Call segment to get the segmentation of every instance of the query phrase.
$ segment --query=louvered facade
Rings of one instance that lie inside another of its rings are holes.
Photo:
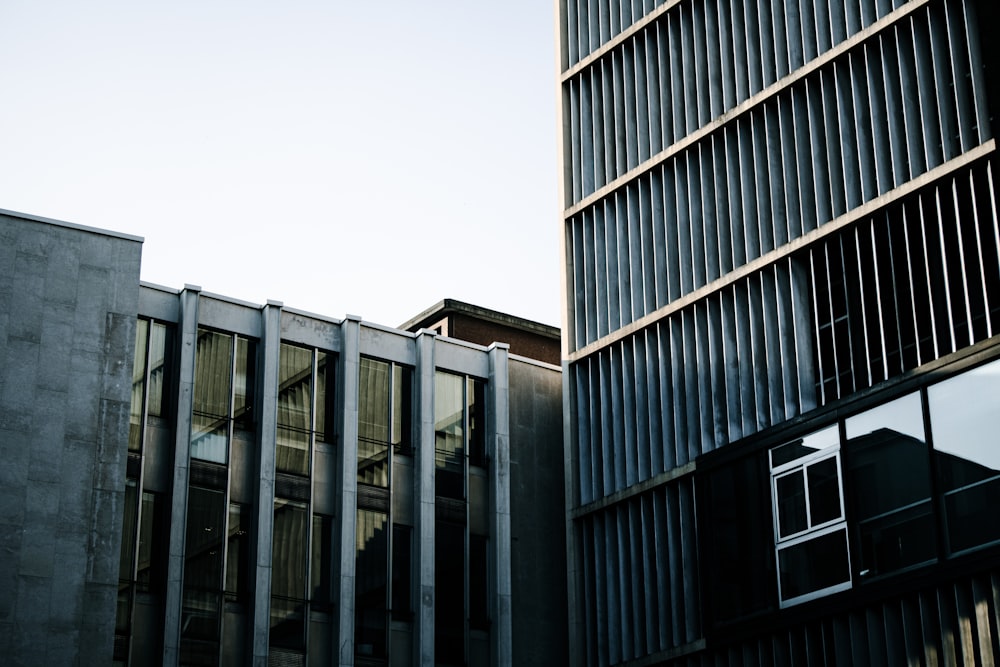
[[[1000,507],[1000,364],[1000,235],[996,136],[1000,53],[991,41],[998,11],[986,0],[745,1],[558,0],[565,312],[564,331],[571,664],[990,664],[1000,649],[1000,537],[988,510]],[[892,482],[905,470],[909,484]]]

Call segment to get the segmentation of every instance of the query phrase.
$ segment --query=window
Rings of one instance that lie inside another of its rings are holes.
[[[1000,541],[1000,523],[995,516],[1000,503],[1000,450],[997,439],[1000,428],[1000,361],[995,361],[929,387],[927,394],[939,487],[942,494],[946,527],[946,549],[949,554]]]
[[[199,329],[196,350],[191,441],[191,458],[222,464],[228,463],[231,428],[253,430],[252,414],[256,347],[252,341],[236,335]]]
[[[335,436],[332,403],[334,392],[333,356],[325,352],[282,343],[280,348],[276,451],[276,471],[308,477],[311,469],[311,448],[313,440],[332,442]]]
[[[778,569],[779,598],[783,607],[851,587],[851,575],[842,487],[838,429],[835,425],[772,449],[770,453],[774,526]]]

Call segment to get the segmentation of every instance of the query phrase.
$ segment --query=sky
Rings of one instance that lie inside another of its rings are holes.
[[[552,1],[528,0],[488,3],[459,0],[356,2],[338,0],[0,0],[0,208],[144,237],[141,279],[176,289],[188,284],[257,304],[275,298],[287,306],[335,317],[352,314],[393,327],[448,297],[553,325],[560,324],[559,235],[555,50]]]

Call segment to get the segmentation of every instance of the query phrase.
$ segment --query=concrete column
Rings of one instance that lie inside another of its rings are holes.
[[[257,469],[259,482],[255,493],[256,525],[252,562],[254,568],[252,593],[253,599],[251,649],[252,663],[258,667],[266,667],[268,662],[269,641],[273,519],[274,515],[274,495],[278,386],[282,302],[268,301],[261,311],[262,331],[259,357],[263,360],[259,372],[259,394],[256,407],[259,416],[257,443]]]
[[[167,567],[167,579],[165,597],[163,666],[174,667],[178,664],[183,602],[183,576],[186,530],[186,513],[188,494],[190,437],[193,405],[193,388],[195,377],[195,365],[200,287],[187,284],[180,294],[178,325],[179,337],[179,367],[176,398],[177,412]]]
[[[498,667],[510,667],[512,663],[511,559],[510,480],[509,376],[508,363],[509,346],[504,343],[493,343],[488,350],[489,363],[487,437],[486,444],[489,463],[490,543],[491,559],[494,565],[490,583],[493,605],[490,641],[491,647],[491,665]]]
[[[575,531],[575,523],[567,511],[566,526],[567,603],[568,657],[570,665],[585,663],[583,642],[584,632],[582,613],[583,597],[579,588],[581,581],[579,555],[576,548]],[[579,482],[572,426],[576,417],[571,411],[570,391],[571,375],[569,362],[562,361],[562,410],[563,428],[565,503],[567,509],[579,507]]]
[[[435,368],[434,354],[435,332],[423,328],[416,336],[416,403],[418,407],[418,433],[415,445],[414,478],[414,499],[416,590],[414,625],[414,664],[421,667],[434,665],[435,649],[434,643],[435,513],[435,425],[434,402]]]
[[[337,382],[340,400],[339,407],[340,445],[337,452],[336,476],[339,481],[339,493],[336,507],[339,529],[335,537],[334,579],[338,597],[334,615],[336,663],[344,667],[354,665],[355,575],[356,556],[357,468],[358,409],[361,317],[347,315],[342,324],[342,344]]]

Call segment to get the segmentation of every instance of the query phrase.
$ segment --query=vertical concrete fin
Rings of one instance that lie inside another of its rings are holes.
[[[495,343],[488,350],[489,367],[487,425],[487,455],[489,460],[490,544],[493,577],[490,582],[492,603],[491,666],[508,667],[512,664],[511,556],[509,414],[509,348],[507,344]]]
[[[435,653],[434,641],[435,507],[434,447],[435,443],[434,394],[435,378],[435,333],[427,328],[417,333],[416,366],[418,421],[418,432],[415,450],[414,483],[415,556],[417,573],[416,593],[417,591],[414,636],[414,665],[433,665]]]

